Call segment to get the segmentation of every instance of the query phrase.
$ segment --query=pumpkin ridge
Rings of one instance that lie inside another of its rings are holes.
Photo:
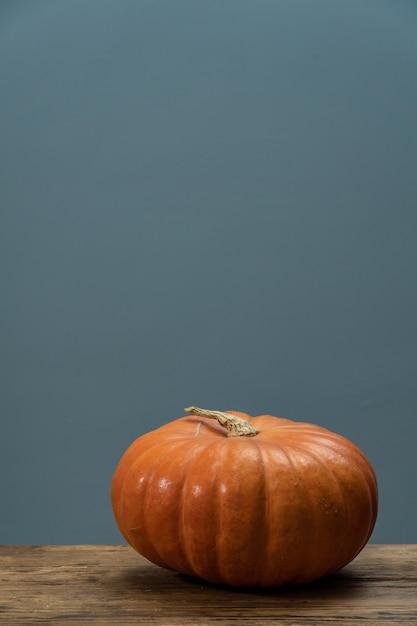
[[[141,515],[141,523],[130,528],[127,527],[123,509],[120,510],[120,514],[123,521],[123,526],[125,533],[125,537],[130,545],[134,547],[138,545],[134,532],[140,529],[141,533],[141,543],[147,546],[151,546],[151,551],[144,549],[144,555],[151,561],[163,567],[168,568],[165,562],[154,547],[149,537],[148,528],[144,512],[144,507],[140,507]],[[124,478],[121,490],[120,502],[129,502],[130,498],[125,497],[131,477],[137,475],[137,467],[142,457],[142,455],[136,459],[136,462],[132,463]],[[151,481],[149,479],[149,468],[147,468],[147,475],[144,481],[144,489],[141,495],[142,502],[146,501],[146,495],[150,488]],[[156,465],[153,465],[151,479],[156,471]]]
[[[259,578],[256,572],[257,565],[263,569],[265,562],[259,555],[265,540],[261,538],[265,526],[264,509],[261,505],[265,495],[260,486],[260,480],[265,484],[265,478],[262,474],[263,458],[255,438],[234,438],[225,442],[230,445],[221,445],[221,459],[218,466],[216,487],[218,505],[216,518],[218,538],[217,546],[219,578],[215,582],[223,582],[236,586],[252,586],[258,584]],[[221,468],[228,467],[229,471],[222,482]]]
[[[178,505],[177,511],[179,519],[175,522],[178,529],[178,538],[177,542],[173,541],[172,536],[167,537],[163,545],[163,549],[173,544],[177,545],[172,559],[168,554],[164,554],[164,558],[168,568],[183,572],[188,575],[194,574],[190,569],[188,556],[186,552],[186,539],[181,522],[182,510],[184,487],[184,483],[189,472],[190,463],[192,459],[188,453],[188,440],[185,438],[176,442],[176,445],[170,447],[169,461],[164,466],[165,478],[177,475],[176,486],[176,491],[179,496],[177,499]],[[199,450],[195,451],[195,455],[203,448],[203,444],[199,444]],[[185,459],[185,462],[178,464],[178,458]],[[181,473],[178,477],[178,467],[181,467]],[[167,512],[169,517],[172,513],[171,509]],[[152,544],[154,547],[155,543],[153,540]],[[157,540],[161,539],[157,536]]]
[[[257,542],[256,549],[256,561],[253,566],[253,576],[254,584],[258,584],[262,579],[262,572],[268,568],[268,551],[269,535],[271,526],[268,519],[268,524],[266,521],[268,515],[269,501],[267,492],[268,476],[268,467],[265,462],[264,447],[261,442],[255,436],[247,441],[257,451],[260,467],[258,474],[258,493],[261,493],[262,511],[257,513],[262,520],[262,527],[256,535]]]
[[[273,449],[257,443],[262,459],[264,480],[263,478],[264,502],[264,521],[265,532],[262,552],[260,557],[261,565],[264,564],[264,569],[268,572],[276,569],[277,565],[274,561],[275,555],[271,555],[268,547],[271,542],[271,530],[274,531],[275,522],[271,506],[271,502],[275,499],[274,496],[275,487],[270,479],[268,469],[273,462]],[[279,446],[286,457],[287,456],[282,446]],[[262,573],[259,577],[262,585]]]
[[[175,459],[180,455],[185,456],[187,445],[187,439],[171,439],[167,450],[167,441],[141,449],[125,476],[121,492],[120,502],[128,501],[132,498],[126,497],[126,489],[130,488],[129,483],[132,476],[137,477],[140,468],[146,468],[146,479],[144,483],[144,488],[141,492],[139,505],[136,510],[136,516],[140,515],[138,522],[134,527],[128,528],[124,522],[125,537],[130,545],[138,545],[138,538],[134,532],[140,530],[140,543],[143,547],[142,552],[147,559],[167,569],[174,569],[176,564],[171,564],[161,550],[156,548],[152,530],[155,514],[154,510],[147,510],[144,504],[148,502],[150,492],[155,489],[155,485],[165,478],[162,474],[161,460],[169,456],[171,465],[175,465]],[[156,453],[162,447],[161,454]],[[165,456],[163,453],[165,448]]]
[[[331,478],[339,496],[339,502],[336,509],[333,503],[331,505],[334,515],[339,515],[339,518],[343,518],[344,514],[344,526],[349,527],[351,515],[349,510],[346,504],[344,494],[341,485],[340,478],[335,471],[333,467],[329,466],[319,454],[309,448],[308,453],[321,467]],[[346,543],[349,538],[347,532],[338,532],[339,543],[340,542],[338,546],[334,548],[334,557],[339,565],[330,566],[328,570],[322,575],[326,575],[338,570],[346,564],[346,560],[345,557],[337,559],[337,553],[344,555]],[[329,446],[325,446],[325,442],[320,442],[319,445],[329,449]],[[343,516],[340,512],[340,504],[343,512]]]
[[[222,531],[221,515],[216,515],[215,520],[216,524],[215,529],[215,535],[214,546],[213,546],[215,557],[216,577],[220,580],[222,576],[221,569],[221,559],[219,543],[217,538],[221,535]],[[222,446],[218,446],[223,457],[219,458],[218,464],[215,467],[213,482],[218,488],[213,490],[215,497],[214,507],[220,510],[221,504],[221,494],[219,493],[219,472],[223,466],[224,457],[228,452],[228,450]]]
[[[369,529],[371,525],[373,529],[373,514],[368,515],[369,521],[367,532],[362,536],[362,541],[358,542],[355,550],[352,550],[352,543],[346,551],[346,544],[353,539],[346,530],[352,526],[352,510],[354,515],[356,511],[346,504],[346,495],[342,488],[342,480],[335,470],[335,466],[329,466],[321,456],[309,449],[308,451],[312,458],[314,458],[333,479],[339,493],[345,516],[343,532],[339,532],[340,543],[338,548],[339,558],[337,558],[337,554],[334,555],[335,559],[334,562],[323,575],[327,575],[339,570],[353,560],[357,554],[361,551],[369,538],[370,534]],[[369,483],[365,478],[362,471],[355,471],[354,477],[356,482],[359,478],[367,493],[367,501],[371,501],[371,495]],[[359,451],[354,445],[347,450],[348,454]],[[346,462],[346,467],[357,467],[353,464],[343,455]],[[323,447],[329,448],[325,444]],[[347,558],[346,553],[349,555]]]
[[[284,442],[279,446],[286,458],[289,466],[296,477],[297,486],[302,492],[302,497],[298,494],[298,503],[300,507],[304,506],[307,515],[310,517],[315,508],[311,503],[312,503],[309,491],[306,487],[305,482],[305,477],[298,463],[293,460],[292,453],[296,448],[292,444],[292,442],[288,443]],[[309,556],[311,553],[311,546],[315,546],[315,542],[310,535],[307,541],[303,536],[303,548],[304,550],[308,549],[308,554],[303,553],[303,558],[305,562],[309,563]],[[296,576],[291,579],[287,579],[289,584],[296,584],[299,582]],[[317,525],[310,523],[309,526],[309,532],[312,526],[316,532]],[[301,445],[302,452],[306,452]]]
[[[197,556],[202,554],[201,546],[195,550],[195,545],[199,543],[202,524],[206,522],[211,513],[216,522],[218,516],[214,513],[218,507],[211,499],[209,508],[202,517],[201,511],[205,503],[205,494],[208,490],[212,495],[214,491],[210,486],[216,484],[217,476],[217,467],[221,467],[219,451],[223,450],[223,439],[206,440],[198,450],[193,450],[193,454],[189,458],[184,470],[180,498],[178,525],[179,533],[185,560],[188,571],[180,570],[190,575],[203,578],[208,576],[206,569],[211,576],[213,572],[213,564],[218,571],[218,557],[216,552],[215,558],[210,563],[206,562],[207,557],[215,551],[216,543],[211,541],[209,536],[204,537],[205,548],[203,561],[196,561]],[[216,461],[210,465],[210,472],[205,471],[209,456]],[[215,538],[217,537],[218,529],[211,524],[210,533]],[[209,479],[210,485],[206,484]]]
[[[320,530],[321,524],[317,504],[313,498],[309,484],[310,474],[307,468],[301,467],[299,461],[300,451],[306,460],[306,458],[312,459],[317,462],[317,460],[310,449],[305,448],[303,444],[296,446],[291,444],[288,448],[292,451],[297,453],[297,462],[293,462],[293,468],[296,473],[303,492],[303,499],[306,504],[309,518],[308,533],[308,540],[304,544],[304,550],[308,549],[303,555],[306,572],[303,573],[302,577],[298,576],[292,582],[296,584],[305,583],[322,575],[316,564],[321,562],[320,535]]]
[[[361,472],[361,478],[366,488],[368,496],[368,500],[371,504],[371,508],[370,513],[368,517],[368,527],[367,531],[364,535],[363,541],[358,547],[356,551],[353,555],[348,562],[352,561],[362,550],[369,540],[374,528],[376,519],[377,511],[377,506],[374,500],[372,491],[370,481],[366,479],[363,472]],[[372,475],[371,478],[375,485],[376,491],[377,489],[376,478],[372,471]],[[367,469],[370,469],[369,465],[367,465]]]
[[[362,459],[368,475],[369,480],[365,479],[364,472],[361,472],[361,477],[366,487],[368,494],[368,499],[371,504],[371,509],[368,521],[368,530],[361,546],[356,553],[353,558],[360,552],[369,540],[372,534],[375,524],[377,513],[377,502],[374,497],[374,493],[378,491],[378,487],[375,474],[372,467],[366,462],[366,458],[360,449],[358,447],[357,451]],[[371,482],[375,485],[375,492],[371,488]]]

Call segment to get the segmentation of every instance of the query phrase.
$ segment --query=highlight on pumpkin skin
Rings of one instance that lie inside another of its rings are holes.
[[[193,406],[183,409],[193,415],[217,420],[219,424],[227,429],[228,433],[227,437],[238,437],[242,436],[251,437],[256,436],[259,432],[247,421],[235,415],[228,413],[217,411],[208,410]]]

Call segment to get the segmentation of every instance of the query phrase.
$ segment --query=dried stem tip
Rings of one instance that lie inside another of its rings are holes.
[[[243,436],[250,437],[255,436],[258,432],[249,422],[233,414],[216,411],[207,410],[192,406],[185,409],[187,412],[200,417],[205,417],[217,420],[219,424],[227,429],[229,437],[236,437]]]

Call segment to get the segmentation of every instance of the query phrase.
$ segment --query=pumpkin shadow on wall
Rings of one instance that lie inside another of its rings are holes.
[[[345,607],[352,599],[352,609],[358,596],[364,593],[365,583],[347,569],[309,584],[289,586],[278,588],[237,588],[213,584],[200,579],[155,567],[150,573],[149,568],[139,568],[119,573],[118,589],[127,596],[131,602],[136,594],[142,609],[145,596],[149,605],[154,604],[158,611],[163,611],[166,616],[177,617],[212,617],[235,619],[239,617],[283,617],[306,613],[310,616],[322,617],[342,602]]]

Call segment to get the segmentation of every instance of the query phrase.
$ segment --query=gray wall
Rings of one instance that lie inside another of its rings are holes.
[[[279,0],[114,0],[2,0],[0,4],[1,400],[0,483],[1,497],[0,543],[121,543],[109,504],[110,479],[123,450],[137,436],[179,416],[188,404],[272,414],[319,423],[352,439],[367,453],[379,477],[381,504],[373,542],[416,542],[416,390],[417,64],[417,2],[402,0]]]

